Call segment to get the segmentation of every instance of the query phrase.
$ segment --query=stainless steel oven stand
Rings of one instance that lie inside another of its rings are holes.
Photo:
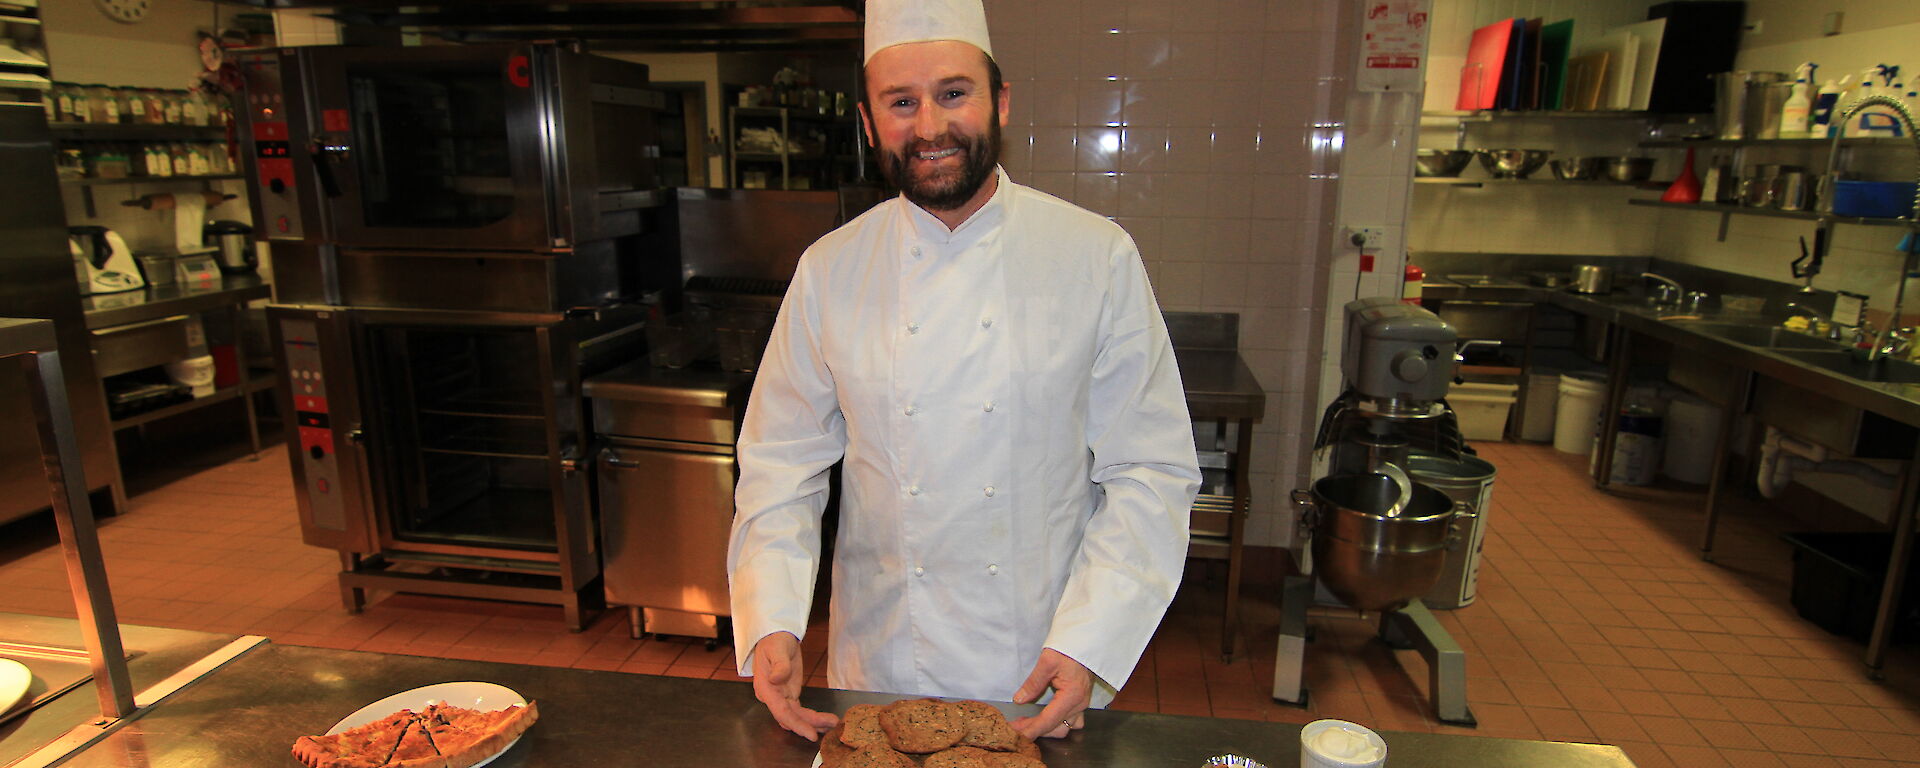
[[[1477,722],[1466,704],[1466,654],[1420,599],[1414,599],[1403,608],[1380,612],[1379,638],[1390,647],[1397,649],[1418,649],[1429,669],[1430,700],[1438,720],[1449,725],[1477,727]],[[1276,702],[1307,707],[1309,692],[1304,679],[1306,646],[1309,640],[1308,610],[1314,600],[1315,582],[1312,576],[1289,575],[1283,583],[1280,627],[1273,694]]]

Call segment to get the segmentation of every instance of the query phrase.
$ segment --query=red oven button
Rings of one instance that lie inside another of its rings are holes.
[[[316,490],[320,493],[330,493],[330,482],[325,478],[319,478],[316,482]]]
[[[279,232],[286,233],[290,231],[290,221],[288,217],[284,215],[280,215],[275,222],[276,226]]]

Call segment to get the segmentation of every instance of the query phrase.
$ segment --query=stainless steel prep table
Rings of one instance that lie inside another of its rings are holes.
[[[1779,354],[1698,333],[1662,319],[1681,315],[1677,310],[1651,308],[1641,297],[1622,293],[1586,296],[1563,289],[1506,289],[1502,298],[1526,298],[1608,322],[1613,329],[1609,343],[1613,367],[1606,408],[1616,412],[1622,404],[1626,387],[1623,373],[1630,354],[1627,342],[1634,335],[1651,337],[1726,364],[1732,369],[1751,372],[1911,426],[1920,427],[1920,384],[1870,382],[1815,367]],[[1864,661],[1872,677],[1880,679],[1891,637],[1893,615],[1900,599],[1913,552],[1916,516],[1920,514],[1920,448],[1919,444],[1902,477],[1894,519],[1894,546]],[[1723,445],[1717,456],[1706,505],[1707,517],[1702,536],[1702,551],[1710,556],[1717,515],[1725,449]],[[1428,295],[1440,299],[1481,295],[1473,289],[1441,289]],[[1611,453],[1611,433],[1603,429],[1599,448],[1604,459]],[[1707,315],[1708,319],[1763,321],[1751,316]],[[1603,478],[1609,469],[1603,462],[1599,473]],[[1729,423],[1738,409],[1729,409]],[[1723,442],[1730,430],[1723,430]]]
[[[745,683],[265,645],[214,672],[65,764],[79,768],[167,768],[175,766],[292,766],[289,747],[299,735],[323,733],[340,718],[389,694],[423,685],[456,680],[482,680],[505,685],[538,702],[541,720],[493,766],[707,765],[802,768],[811,764],[816,746],[779,729]],[[1298,765],[1298,725],[1111,711],[1089,712],[1087,728],[1067,739],[1044,743],[1046,763],[1054,768],[1184,768],[1231,751],[1276,767]],[[1633,765],[1617,747],[1448,735],[1388,732],[1391,765],[1397,768],[1629,768]],[[802,696],[808,706],[839,713],[855,703],[889,701],[890,696],[809,689]]]
[[[123,645],[133,657],[127,664],[134,690],[143,690],[231,643],[237,636],[124,624],[119,626]],[[101,719],[101,712],[95,681],[90,680],[0,727],[0,765],[11,765],[29,753],[57,739],[76,726]],[[83,647],[81,629],[77,620],[0,612],[0,640],[77,649]]]

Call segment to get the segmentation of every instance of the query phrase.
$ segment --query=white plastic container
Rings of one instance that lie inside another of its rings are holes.
[[[1667,424],[1661,474],[1677,481],[1694,484],[1707,484],[1711,478],[1711,467],[1714,450],[1720,437],[1723,415],[1722,409],[1704,400],[1683,393],[1672,399],[1667,410]]]
[[[214,384],[216,367],[213,356],[207,355],[167,363],[164,367],[169,377],[176,383],[190,388],[194,398],[207,397],[215,392]]]
[[[1577,455],[1588,455],[1591,451],[1600,411],[1604,408],[1605,380],[1594,374],[1571,373],[1560,376],[1553,441],[1556,450]]]
[[[1465,382],[1450,386],[1447,401],[1454,411],[1463,437],[1468,440],[1485,441],[1498,441],[1503,439],[1505,427],[1513,405],[1517,400],[1518,384],[1495,382]]]

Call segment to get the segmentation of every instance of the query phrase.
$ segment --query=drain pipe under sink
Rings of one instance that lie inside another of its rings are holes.
[[[1793,472],[1800,471],[1849,474],[1859,478],[1878,488],[1892,489],[1895,485],[1897,477],[1859,461],[1831,459],[1827,448],[1791,437],[1769,425],[1760,449],[1756,485],[1763,498],[1774,499],[1791,483]]]

